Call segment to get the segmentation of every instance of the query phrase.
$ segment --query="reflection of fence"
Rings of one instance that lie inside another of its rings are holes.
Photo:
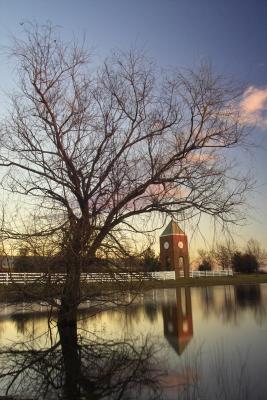
[[[121,272],[113,273],[81,273],[81,280],[84,282],[100,282],[121,281],[119,282],[128,281],[136,281],[156,279],[157,280],[164,280],[175,279],[175,271],[160,271],[158,272],[142,272],[120,273]],[[7,273],[0,273],[0,284],[20,283],[25,284],[34,282],[39,283],[51,282],[52,283],[62,283],[65,279],[65,274],[63,273],[48,274],[42,273]],[[222,271],[190,271],[190,277],[226,276],[233,276],[233,270],[224,270]]]

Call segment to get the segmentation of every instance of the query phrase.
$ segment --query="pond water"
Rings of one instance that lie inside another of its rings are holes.
[[[23,304],[15,308],[2,304],[0,314],[0,395],[16,393],[21,398],[74,399],[74,395],[69,393],[64,382],[63,364],[72,366],[66,375],[69,381],[79,371],[79,376],[83,376],[81,387],[75,396],[80,399],[129,399],[133,398],[200,399],[241,399],[267,399],[266,365],[267,361],[267,284],[257,285],[223,286],[196,288],[162,289],[148,291],[136,297],[129,307],[117,307],[110,303],[106,305],[104,310],[93,315],[89,315],[86,305],[79,315],[78,343],[79,363],[74,362],[71,340],[68,345],[70,352],[60,352],[61,347],[54,317],[45,306]]]

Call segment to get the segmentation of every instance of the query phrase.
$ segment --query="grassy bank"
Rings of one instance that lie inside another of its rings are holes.
[[[210,277],[180,278],[176,280],[155,281],[147,282],[143,282],[143,288],[166,288],[185,287],[183,286],[190,287],[196,287],[224,285],[254,284],[267,283],[267,274],[254,275],[252,274],[242,274],[238,275],[222,277]]]
[[[126,281],[125,283],[119,282],[88,283],[82,285],[82,292],[84,296],[88,295],[93,297],[104,291],[118,292],[128,290],[143,291],[155,288],[197,287],[221,285],[229,285],[252,284],[267,283],[267,274],[253,275],[245,275],[240,275],[221,277],[182,278],[175,280],[155,280],[131,283]],[[46,301],[50,301],[54,298],[60,295],[61,289],[60,285],[52,285],[48,286],[32,284],[24,285],[15,285],[11,284],[6,286],[1,284],[0,289],[0,301],[18,302],[25,301],[37,301],[41,300]]]

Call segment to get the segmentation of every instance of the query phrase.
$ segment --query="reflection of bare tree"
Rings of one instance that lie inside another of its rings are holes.
[[[155,399],[160,397],[160,387],[155,366],[154,347],[146,341],[137,347],[133,341],[124,341],[120,342],[108,341],[103,342],[98,338],[94,340],[77,336],[76,326],[69,326],[68,329],[64,328],[59,327],[59,334],[60,340],[53,344],[47,349],[39,348],[33,340],[32,345],[26,344],[0,350],[0,361],[2,368],[0,375],[1,390],[5,389],[5,394],[22,393],[30,397],[39,392],[39,398],[63,398],[67,400],[89,399],[131,399],[140,397],[141,391],[149,399]]]
[[[242,284],[244,285],[236,285],[235,288],[235,292],[237,305],[241,308],[257,308],[261,303],[261,295],[260,286],[258,285],[246,285]]]
[[[14,321],[16,326],[17,332],[23,334],[23,335],[26,334],[27,330],[27,324],[30,323],[28,322],[33,323],[33,319],[31,315],[23,314],[14,314],[11,316],[11,320]]]
[[[266,318],[266,311],[262,297],[260,285],[255,284],[251,285],[246,285],[226,286],[218,288],[214,287],[209,287],[201,288],[200,297],[201,308],[203,315],[207,319],[215,314],[217,318],[222,318],[225,323],[234,323],[235,325],[239,324],[245,313],[245,312],[252,311],[256,322],[261,325]]]
[[[253,311],[254,317],[257,323],[260,325],[262,324],[266,317],[266,310],[264,304],[262,300],[261,288],[259,284],[252,285],[239,285],[235,286],[236,303],[240,311],[244,309],[249,309]]]
[[[157,304],[154,302],[145,302],[144,305],[144,310],[148,319],[152,322],[153,322],[157,319],[159,310],[158,309]]]
[[[224,301],[223,304],[221,308],[221,314],[224,322],[234,322],[236,325],[238,322],[237,306],[236,304],[234,291],[232,287],[233,286],[224,286],[224,298],[223,296]]]
[[[214,398],[222,400],[242,400],[259,399],[259,400],[264,398],[257,394],[252,389],[248,367],[247,353],[241,355],[239,352],[233,353],[231,357],[227,358],[225,355],[225,348],[221,345],[217,345],[213,351],[213,360],[210,366],[212,372],[211,372],[215,379],[215,387],[210,387],[211,392],[208,398]],[[217,395],[213,397],[213,393]]]
[[[215,305],[214,294],[214,287],[208,286],[209,287],[205,287],[201,288],[201,297],[203,313],[205,317],[209,315],[214,309]]]
[[[4,328],[1,324],[0,322],[0,337],[1,339],[3,332],[4,334]]]
[[[147,317],[152,324],[156,319],[157,319],[160,312],[160,310],[159,299],[157,299],[155,290],[151,290],[153,291],[148,291],[144,293],[143,299],[143,303],[144,311]]]

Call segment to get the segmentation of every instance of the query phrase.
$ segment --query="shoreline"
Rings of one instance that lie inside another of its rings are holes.
[[[192,287],[220,286],[267,283],[267,274],[256,274],[250,275],[238,275],[222,277],[206,277],[184,278],[179,278],[175,280],[158,280],[127,282],[109,282],[99,283],[95,282],[82,284],[82,297],[94,297],[106,291],[117,293],[126,291],[141,292],[152,289],[169,288]],[[46,301],[50,302],[60,295],[61,289],[58,285],[47,285],[26,284],[17,285],[10,284],[8,285],[0,285],[0,297],[1,301],[14,302],[14,303],[22,301]]]
[[[220,286],[232,285],[249,284],[254,284],[267,283],[267,274],[255,274],[251,275],[247,274],[241,274],[243,275],[238,275],[222,277],[205,277],[183,278],[179,278],[175,280],[170,280],[151,282],[144,281],[144,286],[149,286],[151,283],[151,288],[155,287],[156,288],[161,288],[190,287]]]

